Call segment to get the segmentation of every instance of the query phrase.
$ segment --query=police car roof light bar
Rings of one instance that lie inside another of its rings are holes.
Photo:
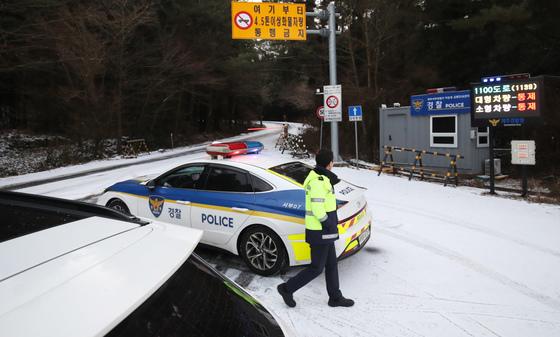
[[[257,141],[246,141],[244,142],[235,142],[215,143],[211,144],[206,148],[206,152],[213,157],[221,156],[222,157],[230,157],[238,155],[247,154],[253,154],[260,153],[264,147],[262,143]]]

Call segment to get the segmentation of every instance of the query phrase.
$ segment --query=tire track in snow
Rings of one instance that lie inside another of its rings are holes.
[[[468,318],[473,322],[478,325],[482,328],[487,331],[493,335],[497,337],[503,337],[488,327],[477,320],[469,316]]]
[[[465,228],[512,242],[531,249],[560,258],[560,252],[549,248],[543,247],[537,245],[510,235],[470,223],[469,222],[452,220],[442,215],[436,215],[416,209],[407,207],[400,207],[396,204],[383,202],[367,198],[370,204],[377,204],[383,207],[391,208],[400,211],[438,220],[445,223]]]
[[[524,317],[515,316],[504,314],[481,313],[479,312],[453,312],[453,314],[459,315],[472,316],[470,315],[477,316],[488,317],[492,318],[505,319],[519,321],[535,323],[540,323],[552,325],[560,327],[560,321],[553,321],[541,319],[536,319]]]
[[[358,336],[379,337],[391,336],[395,335],[403,337],[426,337],[426,336],[403,325],[395,321],[389,321],[382,317],[375,317],[375,324],[368,325],[356,323],[355,314],[351,313],[340,315],[335,315],[330,312],[334,308],[326,307],[319,305],[306,306],[298,312],[298,316],[302,316],[313,322],[318,326],[329,332],[329,336],[337,336],[344,337],[348,336],[349,329],[352,329],[354,335],[358,332]],[[325,310],[329,310],[329,312],[331,323],[335,323],[340,330],[335,331],[331,326],[326,326],[322,321],[317,321],[316,317],[322,317],[326,315]],[[307,302],[316,302],[317,298],[310,296],[304,296]],[[322,336],[316,330],[312,336]],[[341,308],[337,311],[341,311],[352,310],[346,308]],[[386,330],[391,330],[394,332],[389,335]],[[397,334],[393,333],[397,330]]]
[[[476,336],[472,334],[469,330],[459,324],[453,320],[445,314],[441,312],[438,312],[439,315],[444,319],[457,328],[462,331],[466,334],[472,337],[476,337]]]
[[[239,285],[243,287],[243,288],[247,288],[255,278],[256,275],[254,273],[250,272],[246,272],[242,271],[235,279],[234,281]]]
[[[456,262],[474,271],[500,283],[555,310],[560,312],[560,302],[550,297],[540,293],[519,282],[515,281],[500,273],[485,267],[461,255],[447,249],[433,242],[423,239],[418,239],[412,234],[408,232],[400,230],[398,232],[382,228],[377,228],[377,232],[405,242]]]

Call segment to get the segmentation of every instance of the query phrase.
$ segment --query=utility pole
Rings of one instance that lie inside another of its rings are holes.
[[[322,20],[328,20],[328,28],[324,28],[317,30],[307,30],[307,34],[313,34],[320,35],[323,37],[328,37],[329,41],[329,79],[330,85],[337,85],[337,71],[336,48],[336,34],[338,33],[336,27],[336,17],[337,17],[335,4],[333,0],[327,7],[327,11],[311,12],[306,13],[307,16],[313,17],[317,17]],[[331,148],[335,162],[340,162],[341,160],[339,153],[338,122],[332,120],[331,125]]]

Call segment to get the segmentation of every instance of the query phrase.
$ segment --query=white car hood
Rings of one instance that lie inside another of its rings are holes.
[[[0,281],[45,262],[95,242],[140,226],[134,223],[113,220],[105,218],[91,217],[88,218],[54,227],[17,238],[0,243],[0,256],[5,257],[13,257],[15,258],[4,259],[0,265]]]
[[[78,223],[71,223],[33,234],[37,238],[30,238],[27,243],[36,246],[25,246],[16,242],[19,238],[2,243],[2,259],[8,256],[17,261],[21,255],[23,262],[12,262],[2,268],[4,275],[12,275],[0,282],[0,319],[1,335],[13,337],[24,336],[69,336],[101,336],[106,334],[157,290],[186,260],[199,242],[202,232],[197,230],[154,222],[145,226],[102,218],[90,218]],[[55,243],[46,248],[41,241],[51,241]],[[78,225],[75,230],[68,227]],[[37,253],[33,252],[37,246]]]

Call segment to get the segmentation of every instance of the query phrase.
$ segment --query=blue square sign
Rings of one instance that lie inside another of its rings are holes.
[[[362,106],[350,106],[348,107],[349,121],[362,121]]]

